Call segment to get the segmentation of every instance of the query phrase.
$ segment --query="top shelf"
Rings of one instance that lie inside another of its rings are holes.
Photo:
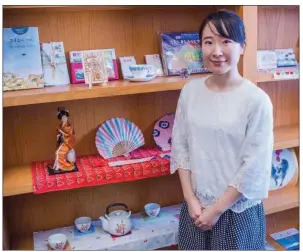
[[[5,5],[2,9],[6,12],[36,12],[42,11],[41,10],[49,12],[68,11],[120,11],[118,10],[132,11],[139,10],[137,11],[148,10],[182,10],[195,9],[198,7],[205,9],[206,8],[210,10],[216,8],[213,6],[184,6],[178,5],[180,6],[158,5],[160,6],[150,5],[151,6],[145,5]]]
[[[94,86],[91,88],[85,84],[74,84],[64,85],[34,89],[14,91],[8,91],[3,93],[3,107],[19,106],[26,105],[43,103],[58,102],[64,101],[86,99],[104,97],[108,97],[126,95],[135,94],[156,92],[176,90],[181,90],[189,80],[198,79],[209,74],[196,74],[191,76],[187,79],[183,79],[179,76],[167,77],[156,77],[154,80],[146,82],[132,82],[125,80],[109,81],[106,85]]]

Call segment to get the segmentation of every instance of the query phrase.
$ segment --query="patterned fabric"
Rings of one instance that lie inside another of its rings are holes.
[[[182,250],[265,250],[266,228],[266,222],[263,205],[262,203],[247,209],[240,213],[236,213],[230,210],[229,210],[222,214],[217,223],[210,231],[205,231],[195,226],[193,221],[188,212],[187,202],[184,202],[181,209],[179,227],[179,248]]]
[[[64,174],[48,175],[47,166],[53,164],[53,161],[48,160],[40,162],[33,162],[31,166],[33,190],[35,194],[47,193],[48,192],[95,186],[106,184],[117,183],[167,175],[169,174],[169,165],[170,161],[168,156],[162,155],[166,153],[161,151],[157,148],[139,148],[131,153],[127,158],[123,156],[109,159],[104,159],[99,155],[90,155],[78,156],[76,160],[76,164],[78,168],[78,172],[73,172]],[[145,158],[148,157],[155,157],[152,160],[145,162],[130,164],[114,167],[109,167],[109,162],[123,161],[127,160]]]
[[[243,194],[243,198],[230,208],[235,212],[241,212],[250,207],[260,203],[263,199],[267,198],[270,182],[273,145],[273,108],[269,96],[262,90],[245,78],[243,83],[237,88],[232,91],[222,92],[212,92],[205,84],[205,78],[193,80],[186,84],[181,93],[176,112],[172,136],[172,156],[170,170],[172,174],[178,169],[186,169],[191,171],[191,184],[203,207],[213,204],[226,190],[231,185]]]

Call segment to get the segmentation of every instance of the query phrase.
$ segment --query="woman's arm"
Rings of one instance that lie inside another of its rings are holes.
[[[184,101],[184,89],[183,89],[180,96],[177,107],[172,134],[171,160],[170,170],[172,174],[178,170],[180,180],[185,201],[187,202],[189,214],[195,220],[201,213],[201,206],[198,198],[194,194],[191,182],[191,178],[190,157],[189,148],[187,139],[186,118],[186,111]]]
[[[191,179],[191,171],[189,170],[182,169],[178,169],[179,176],[181,183],[183,193],[185,201],[187,202],[189,214],[191,218],[195,220],[201,215],[202,211],[202,207],[199,200],[194,193],[192,188]]]
[[[239,154],[239,158],[241,159],[241,166],[234,178],[230,181],[229,185],[235,188],[243,194],[244,198],[252,200],[262,200],[268,197],[269,188],[272,163],[272,158],[274,142],[273,129],[273,107],[270,98],[265,93],[254,106],[249,116],[249,121],[247,126],[246,135]]]
[[[195,195],[192,188],[191,181],[191,171],[189,170],[182,169],[178,169],[178,172],[181,183],[183,194],[186,201],[188,201],[193,197],[195,197]]]

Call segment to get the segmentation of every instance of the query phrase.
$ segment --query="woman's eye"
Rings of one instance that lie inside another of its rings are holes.
[[[209,45],[213,43],[210,41],[205,41],[204,43]]]
[[[224,39],[223,44],[228,44],[233,42],[229,40],[225,40]]]

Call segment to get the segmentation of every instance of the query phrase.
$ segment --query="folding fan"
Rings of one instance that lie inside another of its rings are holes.
[[[125,155],[145,144],[144,137],[140,129],[133,123],[125,119],[121,118],[111,118],[105,122],[98,128],[95,141],[97,149],[100,155],[105,159]]]
[[[175,114],[173,113],[165,115],[159,119],[158,120],[155,125],[154,127],[153,134],[154,139],[157,145],[162,151],[166,151],[171,149],[171,141],[172,131],[174,120]]]

